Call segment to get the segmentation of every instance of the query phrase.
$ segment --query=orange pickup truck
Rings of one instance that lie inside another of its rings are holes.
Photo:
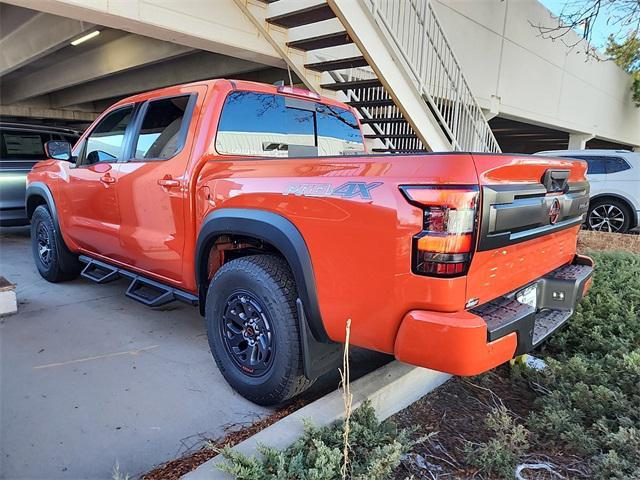
[[[594,263],[587,257],[576,255],[576,237],[588,208],[589,190],[583,161],[536,156],[459,153],[368,155],[356,114],[349,106],[304,90],[231,80],[212,80],[162,89],[121,100],[101,115],[74,146],[56,141],[47,143],[48,160],[39,161],[28,176],[26,206],[30,221],[36,267],[44,278],[54,283],[81,275],[100,284],[122,277],[131,280],[125,295],[154,307],[176,299],[197,305],[205,318],[212,354],[228,382],[245,397],[259,404],[279,404],[304,390],[339,358],[347,319],[351,319],[351,342],[358,346],[388,353],[405,362],[459,375],[475,375],[532,349],[568,320],[590,283]]]

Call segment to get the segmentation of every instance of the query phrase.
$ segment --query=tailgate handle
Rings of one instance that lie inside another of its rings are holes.
[[[548,193],[559,193],[557,192],[566,193],[568,190],[568,181],[570,170],[547,169],[542,178],[542,183],[545,187]]]

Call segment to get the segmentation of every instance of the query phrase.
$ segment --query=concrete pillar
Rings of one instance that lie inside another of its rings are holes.
[[[585,150],[587,141],[592,140],[595,136],[594,134],[574,133],[570,133],[569,137],[568,150]]]

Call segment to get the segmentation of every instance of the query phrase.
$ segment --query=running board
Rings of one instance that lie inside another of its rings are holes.
[[[126,296],[140,302],[149,307],[157,307],[168,303],[177,300],[193,305],[198,305],[198,297],[190,293],[177,289],[122,268],[118,267],[81,255],[78,259],[87,266],[82,270],[81,276],[99,284],[103,284],[124,277],[131,281],[125,293]]]
[[[104,284],[120,278],[118,271],[118,269],[106,264],[88,259],[87,260],[86,265],[81,272],[81,276],[94,282],[100,284]]]

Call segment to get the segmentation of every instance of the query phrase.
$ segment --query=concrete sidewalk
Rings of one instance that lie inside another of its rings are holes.
[[[176,302],[157,309],[150,309],[123,296],[126,282],[120,281],[101,286],[82,279],[60,284],[51,284],[41,279],[34,267],[27,228],[0,232],[0,274],[16,284],[19,304],[18,314],[0,319],[0,478],[55,479],[110,479],[114,463],[119,462],[121,472],[136,475],[199,446],[203,439],[223,436],[225,427],[247,425],[270,411],[246,401],[229,387],[217,369],[209,351],[203,320],[196,309]],[[361,374],[386,362],[388,357],[361,352],[356,362]],[[315,389],[327,391],[337,386],[337,377],[327,376]]]

